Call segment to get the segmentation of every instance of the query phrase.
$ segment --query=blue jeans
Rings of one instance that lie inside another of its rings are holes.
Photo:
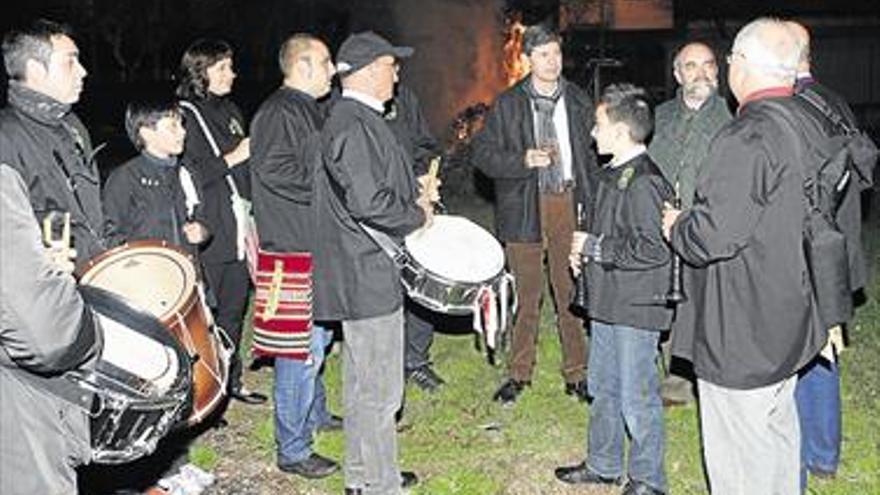
[[[806,487],[807,471],[820,471],[826,473],[836,473],[839,461],[841,442],[841,407],[839,366],[835,363],[831,363],[818,356],[800,372],[795,392],[795,397],[799,418],[801,434],[801,470],[802,488]]]
[[[289,463],[301,461],[309,457],[312,453],[311,447],[315,430],[329,418],[322,375],[320,371],[325,357],[325,350],[332,340],[332,333],[320,325],[313,325],[311,337],[310,358],[306,361],[277,357],[274,366],[275,374],[274,394],[275,406],[275,434],[278,462]]]
[[[593,400],[591,405],[587,452],[587,466],[604,477],[619,477],[627,473],[629,477],[666,493],[667,485],[664,467],[665,434],[659,372],[657,368],[659,331],[650,330],[593,321],[591,325],[591,346],[588,369],[588,388]],[[624,452],[627,431],[631,439],[628,469],[624,471]]]

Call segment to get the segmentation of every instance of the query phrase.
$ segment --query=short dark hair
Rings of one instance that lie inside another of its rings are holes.
[[[145,144],[140,134],[140,129],[144,127],[155,128],[156,124],[164,117],[181,115],[181,111],[178,104],[175,100],[167,98],[159,98],[155,99],[146,99],[130,102],[127,106],[125,114],[125,126],[127,134],[132,143],[138,151],[143,151]]]
[[[6,72],[11,80],[24,80],[27,60],[32,59],[48,67],[49,61],[52,51],[52,38],[61,35],[72,37],[72,31],[69,26],[49,20],[40,18],[25,27],[10,31],[3,37],[2,50]]]
[[[539,24],[528,27],[524,32],[522,40],[522,53],[529,56],[534,48],[548,43],[555,42],[561,45],[561,38],[559,34]]]
[[[216,39],[199,39],[191,44],[185,51],[181,59],[178,75],[179,79],[176,91],[177,96],[184,99],[203,99],[207,97],[209,83],[207,73],[207,69],[216,63],[227,58],[232,58],[234,53],[232,48],[227,42]]]
[[[607,86],[597,104],[604,105],[606,114],[612,123],[623,123],[628,126],[630,137],[634,142],[640,143],[644,142],[653,130],[653,119],[650,105],[645,90],[630,83],[621,83]]]

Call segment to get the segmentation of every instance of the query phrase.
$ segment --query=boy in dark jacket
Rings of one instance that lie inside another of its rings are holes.
[[[587,459],[579,465],[557,468],[556,475],[562,482],[601,485],[619,484],[626,476],[629,480],[623,495],[652,495],[666,493],[667,487],[663,464],[665,438],[657,358],[660,333],[669,329],[673,317],[665,298],[669,282],[670,252],[663,238],[660,221],[663,202],[672,200],[673,190],[646,153],[644,142],[652,128],[651,112],[643,90],[628,84],[608,86],[596,108],[596,124],[592,132],[600,154],[612,154],[612,160],[599,172],[597,189],[586,232],[575,232],[572,244],[571,267],[576,274],[583,269],[588,282],[591,346],[588,368],[588,390],[592,398]],[[626,432],[631,438],[628,469],[623,466]]]
[[[178,156],[182,151],[185,136],[180,109],[171,101],[129,103],[126,112],[126,130],[134,146],[140,151],[140,155],[123,164],[110,175],[104,188],[105,235],[112,246],[135,240],[160,239],[174,245],[186,247],[204,242],[208,237],[208,231],[202,223],[193,219],[198,198],[192,178],[187,170],[179,165]]]

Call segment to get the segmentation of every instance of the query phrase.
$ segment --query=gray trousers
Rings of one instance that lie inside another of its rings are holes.
[[[345,453],[343,470],[346,488],[362,488],[364,494],[399,495],[401,479],[397,462],[398,452],[395,413],[400,408],[403,394],[403,308],[398,308],[395,312],[377,317],[358,320],[347,320],[342,322],[344,339],[342,350]]]
[[[76,466],[89,462],[91,454],[87,413],[81,408],[34,387],[7,369],[0,366],[0,445],[0,495],[71,495],[77,493]]]
[[[800,493],[799,477],[800,465],[800,434],[794,392],[797,379],[796,375],[780,382],[760,388],[741,390],[722,387],[698,379],[703,447],[712,495],[796,495]]]

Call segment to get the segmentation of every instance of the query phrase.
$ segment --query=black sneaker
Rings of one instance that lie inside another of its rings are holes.
[[[585,379],[580,381],[572,383],[566,383],[564,388],[565,394],[570,396],[574,396],[580,401],[585,402],[589,399],[588,393],[587,380]]]
[[[580,464],[572,466],[565,466],[556,468],[554,472],[557,479],[565,483],[572,484],[601,485],[609,486],[612,485],[620,485],[623,480],[619,477],[604,477],[593,471],[584,462]]]
[[[516,402],[517,398],[522,392],[526,386],[530,385],[530,382],[516,380],[511,378],[506,381],[495,393],[493,396],[493,400],[499,402],[503,405],[510,405]]]
[[[332,474],[340,468],[338,463],[317,453],[312,453],[309,457],[301,461],[295,462],[289,462],[279,461],[277,465],[280,470],[288,473],[295,474],[310,479],[314,479],[323,478]]]
[[[430,365],[427,364],[406,372],[406,380],[415,384],[424,391],[432,393],[437,391],[445,382],[433,369]]]

